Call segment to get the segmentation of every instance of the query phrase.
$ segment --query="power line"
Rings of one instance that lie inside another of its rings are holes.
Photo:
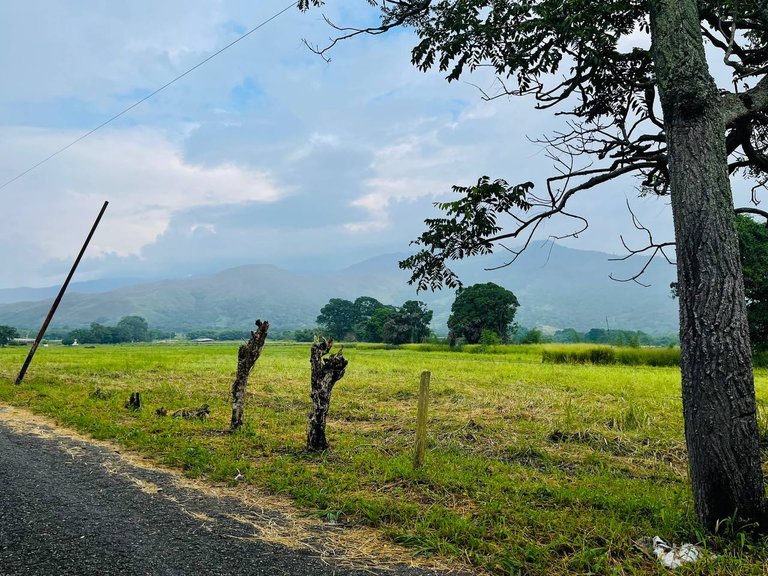
[[[125,114],[162,91],[184,77],[252,34],[284,13],[297,6],[298,2],[295,1],[249,30],[245,33],[236,39],[168,82],[149,94],[82,135],[22,172],[17,175],[0,186],[1,190],[65,151]]]

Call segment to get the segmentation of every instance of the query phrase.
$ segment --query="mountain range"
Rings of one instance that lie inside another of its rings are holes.
[[[240,266],[213,274],[147,282],[139,279],[113,279],[71,284],[53,321],[52,327],[65,328],[83,327],[93,322],[110,325],[127,315],[140,315],[147,319],[151,327],[182,332],[194,328],[248,328],[256,318],[268,319],[277,330],[314,326],[320,308],[331,298],[354,299],[359,296],[371,296],[386,304],[398,305],[409,299],[423,300],[434,310],[433,327],[438,334],[447,332],[446,323],[455,294],[453,290],[416,294],[415,289],[407,284],[409,273],[399,269],[398,262],[405,254],[389,254],[375,257],[338,271],[318,272],[296,272],[265,264]],[[618,282],[608,277],[627,278],[638,272],[646,262],[641,260],[618,261],[606,253],[578,250],[545,242],[532,244],[512,265],[493,271],[484,270],[503,263],[498,256],[483,257],[461,263],[454,268],[465,285],[492,281],[513,291],[521,304],[516,319],[521,325],[553,328],[573,328],[584,331],[594,327],[640,330],[653,334],[676,333],[678,324],[677,303],[670,296],[669,284],[675,279],[675,268],[662,261],[653,261],[640,279],[648,288],[633,282]],[[19,288],[0,290],[0,323],[33,330],[42,323],[58,287],[43,288]]]

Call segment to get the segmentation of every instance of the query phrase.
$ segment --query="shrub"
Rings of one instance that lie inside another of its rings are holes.
[[[679,348],[624,348],[601,346],[590,346],[576,345],[574,346],[561,346],[546,348],[542,354],[542,361],[546,363],[554,363],[558,364],[569,363],[613,364],[660,366],[679,366],[680,354]]]

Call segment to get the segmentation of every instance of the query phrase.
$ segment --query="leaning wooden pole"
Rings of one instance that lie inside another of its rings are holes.
[[[72,278],[95,232],[108,205],[108,201],[105,201],[78,255],[48,314],[44,321],[38,334],[16,379],[15,384],[20,385],[36,351],[39,346]]]
[[[238,353],[237,374],[232,386],[232,407],[231,430],[235,431],[242,425],[247,383],[253,367],[260,355],[268,334],[269,325],[268,321],[255,320],[257,331],[251,331],[251,336],[248,342],[240,346]]]
[[[332,390],[336,382],[344,376],[348,362],[343,356],[343,347],[335,354],[331,354],[328,358],[324,358],[330,351],[333,345],[333,340],[320,339],[314,342],[311,348],[311,392],[312,410],[310,414],[307,438],[307,451],[321,451],[329,448],[325,433],[326,418],[330,403]]]

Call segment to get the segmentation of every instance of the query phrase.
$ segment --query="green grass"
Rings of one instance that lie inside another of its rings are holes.
[[[40,349],[22,387],[11,384],[27,350],[0,348],[0,401],[27,407],[95,437],[113,441],[181,469],[191,476],[232,483],[239,471],[249,483],[291,498],[310,515],[372,526],[417,552],[464,559],[494,574],[665,574],[664,570],[634,546],[639,537],[658,535],[671,542],[703,540],[693,512],[687,479],[678,369],[671,367],[541,363],[544,346],[522,346],[454,353],[437,347],[386,350],[359,345],[345,352],[351,364],[334,391],[328,422],[329,452],[309,455],[303,450],[309,406],[309,346],[267,345],[251,376],[243,430],[233,435],[215,434],[229,426],[228,392],[235,372],[237,343],[208,345],[102,346],[92,349],[53,347]],[[703,542],[716,556],[680,574],[766,574],[768,543],[745,534],[709,536]],[[420,371],[432,370],[428,449],[425,467],[414,471],[411,462]],[[211,407],[211,419],[203,422],[156,417],[154,411],[161,406],[171,410],[205,403]],[[768,372],[757,370],[756,383],[764,432],[768,438]],[[137,414],[122,408],[131,391],[142,392],[143,407]]]

